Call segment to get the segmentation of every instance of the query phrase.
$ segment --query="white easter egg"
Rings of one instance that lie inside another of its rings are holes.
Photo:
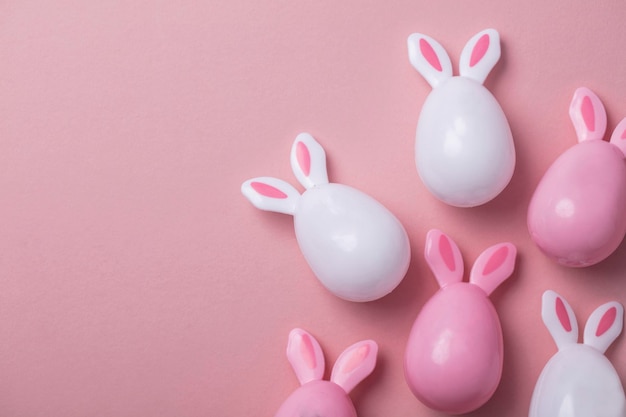
[[[513,174],[515,163],[515,152],[512,135],[505,115],[497,101],[490,92],[477,82],[467,78],[453,77],[445,81],[431,92],[424,103],[418,122],[416,137],[415,155],[418,172],[424,184],[436,197],[448,204],[461,207],[472,207],[488,202],[499,194],[509,182]]]
[[[626,400],[619,376],[608,359],[592,347],[578,344],[561,351],[551,358],[544,368],[535,387],[531,403],[529,417],[566,417],[589,416],[620,417],[626,416]]]
[[[464,47],[459,62],[460,76],[453,76],[451,62],[446,52],[438,42],[426,35],[415,33],[408,37],[409,58],[412,65],[429,83],[433,89],[423,104],[417,127],[415,153],[417,169],[420,177],[431,193],[444,202],[453,206],[470,207],[484,204],[498,195],[510,181],[515,167],[515,151],[511,132],[505,115],[495,98],[483,85],[485,79],[500,57],[499,33],[493,29],[486,29],[473,36]]]
[[[556,343],[558,351],[546,364],[537,381],[530,404],[529,417],[578,417],[583,416],[626,417],[626,398],[619,375],[609,360],[604,354],[607,349],[620,334],[623,328],[624,310],[622,305],[615,301],[608,302],[595,309],[588,319],[583,332],[583,343],[578,343],[578,324],[572,308],[563,297],[553,291],[546,291],[542,298],[542,319]]]
[[[400,222],[388,209],[367,194],[346,185],[328,183],[312,187],[303,193],[295,208],[294,217],[295,232],[301,251],[314,273],[325,287],[337,296],[350,301],[370,301],[382,297],[390,292],[400,283],[407,271],[410,259],[410,248],[407,234]]]
[[[407,234],[399,220],[380,203],[368,195],[349,186],[328,182],[325,152],[319,143],[308,133],[301,133],[296,138],[291,149],[291,165],[296,178],[307,190],[302,194],[287,182],[273,177],[259,177],[248,180],[242,184],[242,193],[259,209],[293,215],[296,237],[303,255],[317,278],[331,293],[346,300],[360,302],[371,301],[387,295],[400,283],[407,271],[410,260],[410,246]]]

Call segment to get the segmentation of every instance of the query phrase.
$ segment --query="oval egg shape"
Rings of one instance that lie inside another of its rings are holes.
[[[505,115],[498,102],[489,91],[476,81],[463,77],[452,77],[441,84],[429,94],[422,108],[417,127],[415,152],[416,164],[419,175],[425,185],[437,198],[450,205],[461,207],[470,207],[483,204],[494,198],[506,187],[512,177],[515,165],[515,151],[512,135]]]
[[[501,377],[503,361],[503,345],[501,325],[495,309],[483,290],[472,284],[464,283],[457,283],[443,287],[424,305],[416,320],[410,333],[405,356],[405,374],[409,387],[417,398],[430,408],[453,414],[467,413],[483,405],[495,392]]]
[[[619,376],[608,359],[592,347],[577,345],[560,352],[551,358],[544,368],[536,384],[531,401],[529,417],[551,417],[555,416],[564,417],[591,416],[622,417],[626,415],[626,400]]]
[[[565,151],[550,167],[541,180],[531,200],[528,211],[528,229],[533,240],[545,254],[564,265],[574,267],[583,267],[595,264],[605,259],[618,247],[626,233],[626,164],[623,153],[614,145],[600,140],[591,140],[582,142]]]
[[[297,204],[294,216],[294,222],[296,237],[303,254],[314,273],[325,287],[337,296],[350,301],[370,301],[382,297],[390,292],[400,283],[407,271],[410,259],[410,250],[408,237],[401,223],[388,209],[367,194],[346,185],[330,183],[313,187],[304,192]]]

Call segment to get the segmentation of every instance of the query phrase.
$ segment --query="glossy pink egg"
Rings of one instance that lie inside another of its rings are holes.
[[[415,395],[426,405],[432,408],[451,413],[461,413],[478,408],[490,398],[499,384],[503,361],[503,346],[501,326],[495,309],[483,290],[472,284],[459,283],[446,286],[436,293],[423,308],[414,324],[409,337],[405,367],[416,371],[406,375],[409,385]]]
[[[354,344],[344,350],[335,363],[329,381],[323,379],[325,368],[325,361],[321,347],[315,338],[305,330],[295,328],[290,332],[287,350],[287,356],[300,382],[301,386],[297,389],[285,400],[276,413],[274,417],[357,417],[356,410],[348,394],[358,384],[374,370],[378,349],[377,344],[371,340],[365,340]]]
[[[511,243],[498,244],[489,248],[480,255],[472,269],[469,283],[461,282],[463,277],[463,265],[460,252],[452,240],[440,231],[431,230],[427,237],[426,258],[442,288],[424,305],[417,318],[410,333],[405,356],[405,374],[408,385],[416,397],[430,408],[453,414],[467,413],[478,408],[488,401],[495,391],[501,378],[503,362],[503,342],[501,326],[497,313],[488,296],[500,283],[510,276],[514,268],[516,249]]]
[[[588,89],[580,88],[576,92],[569,112],[578,134],[579,143],[566,151],[551,165],[540,182],[530,202],[528,213],[528,227],[532,239],[544,253],[563,265],[575,267],[583,267],[599,263],[616,250],[626,234],[626,164],[624,152],[626,148],[626,124],[623,120],[614,132],[610,142],[602,141],[606,128],[606,115],[599,99]]]

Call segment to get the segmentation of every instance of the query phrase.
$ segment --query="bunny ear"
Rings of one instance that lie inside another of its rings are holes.
[[[440,286],[443,287],[449,284],[461,282],[463,278],[464,268],[462,256],[458,247],[452,239],[442,232],[433,228],[428,233],[426,238],[425,255],[426,260],[430,268],[433,272]]]
[[[465,46],[461,54],[459,66],[460,66],[460,75],[466,77],[470,78],[482,84],[483,84],[486,78],[499,59],[501,54],[499,33],[493,29],[486,29],[473,36]]]
[[[292,186],[288,183],[282,180],[270,177],[258,177],[245,181],[240,188],[244,196],[256,207],[262,210],[294,215],[296,204],[300,196],[299,192]]]
[[[450,59],[443,47],[436,41],[430,37],[419,33],[413,33],[408,38],[408,48],[410,64],[425,78],[433,89],[443,81],[452,77],[452,68]]]
[[[542,301],[542,317],[543,321],[553,338],[559,350],[569,345],[577,343],[578,337],[578,328],[575,316],[570,306],[567,301],[554,291],[548,290],[543,294]]]
[[[588,140],[602,140],[605,134],[607,121],[604,106],[598,97],[590,89],[583,87],[579,87],[575,92],[570,105],[569,114],[577,134],[579,143]]]
[[[314,380],[321,380],[323,377],[325,364],[322,350],[316,339],[309,333],[301,329],[296,328],[290,332],[287,350],[287,357],[295,372],[301,385]]]
[[[607,350],[611,343],[618,337],[622,330],[623,326],[623,321],[624,311],[623,306],[619,303],[614,301],[602,305],[595,310],[589,318],[585,327],[584,334],[584,344],[591,346],[603,353]]]
[[[517,251],[515,246],[510,243],[501,243],[490,247],[481,254],[473,265],[470,275],[470,282],[476,285],[485,291],[487,295],[491,294],[496,288],[512,274],[514,269]]]
[[[346,349],[337,360],[333,368],[331,376],[331,381],[343,388],[347,394],[359,383],[372,372],[375,367],[378,348],[377,344],[371,340],[366,340],[354,344]]]
[[[300,183],[307,189],[317,185],[328,183],[325,152],[319,143],[308,133],[301,133],[296,138],[291,149],[291,164],[293,172]]]
[[[620,121],[620,122],[615,129],[611,137],[610,142],[616,146],[626,155],[626,117]]]

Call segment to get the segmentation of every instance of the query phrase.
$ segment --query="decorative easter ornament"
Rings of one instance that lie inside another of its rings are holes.
[[[542,318],[558,348],[558,352],[548,361],[540,375],[534,390],[531,402],[529,417],[570,417],[587,416],[620,417],[626,416],[626,398],[618,374],[604,353],[622,331],[624,311],[622,305],[616,302],[609,302],[597,308],[589,318],[584,331],[584,344],[578,344],[578,328],[575,316],[570,306],[565,299],[553,291],[545,291],[542,300]]]
[[[385,207],[367,194],[345,185],[328,182],[325,153],[322,147],[307,132],[297,136],[291,150],[291,165],[297,179],[307,189],[302,195],[292,186],[286,182],[275,178],[265,177],[254,178],[243,183],[242,192],[257,208],[293,215],[296,238],[303,254],[314,273],[325,287],[334,294],[346,300],[363,302],[377,299],[389,293],[401,282],[407,271],[410,259],[410,248],[407,234],[399,220]]]
[[[417,170],[424,184],[438,199],[453,206],[468,207],[481,205],[496,197],[508,184],[513,174],[515,163],[515,150],[511,132],[505,115],[496,99],[482,84],[500,56],[500,44],[498,32],[493,29],[487,29],[473,36],[463,49],[460,59],[460,76],[453,76],[451,61],[442,46],[432,38],[419,33],[411,34],[408,39],[409,58],[412,65],[433,88],[423,104],[417,127],[415,151]]]
[[[478,258],[472,268],[469,283],[462,282],[464,270],[462,256],[456,244],[446,235],[438,230],[431,230],[426,237],[425,257],[441,288],[424,306],[416,319],[409,336],[405,357],[404,367],[407,383],[416,397],[430,408],[452,414],[463,414],[477,409],[489,400],[498,386],[501,377],[503,362],[503,339],[501,326],[496,310],[487,296],[513,273],[517,249],[510,243],[500,243],[485,250]]]
[[[597,96],[588,88],[577,88],[570,106],[570,116],[577,134],[579,143],[566,151],[551,165],[540,182],[531,200],[528,211],[528,227],[532,239],[544,253],[564,266],[583,267],[599,263],[616,250],[626,234],[626,163],[624,159],[626,152],[626,118],[619,123],[613,133],[609,143],[603,140],[607,124],[605,109]]]
[[[300,382],[301,386],[288,397],[276,413],[275,417],[311,416],[320,417],[357,417],[356,411],[348,394],[359,383],[372,372],[375,366],[378,348],[376,343],[371,340],[361,341],[347,348],[338,358],[333,368],[330,381],[322,380],[325,366],[323,353],[319,344],[312,335],[301,329],[295,329],[290,332],[287,350],[287,356]]]

